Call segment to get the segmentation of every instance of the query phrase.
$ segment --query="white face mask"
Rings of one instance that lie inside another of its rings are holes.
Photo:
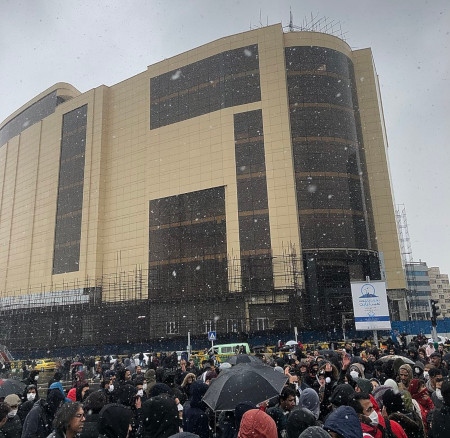
[[[39,377],[39,375],[36,375],[34,379],[36,380],[34,381],[38,381]]]
[[[144,391],[147,390],[147,383],[144,383],[143,385],[143,389]]]
[[[113,392],[114,390],[114,385],[112,384],[110,384],[108,390],[110,391],[108,392]]]
[[[358,378],[359,377],[359,373],[357,371],[353,370],[351,371],[350,372],[350,376],[354,379]]]
[[[376,411],[374,410],[370,415],[369,417],[371,421],[371,425],[376,426],[378,426],[379,422],[378,415]]]
[[[34,400],[36,396],[36,394],[34,393],[28,393],[27,396],[27,400],[30,401]]]
[[[143,389],[141,389],[137,391],[137,395],[142,397],[143,395]]]
[[[428,371],[424,371],[423,376],[425,379],[428,379],[429,374]]]
[[[12,410],[8,413],[8,418],[12,418],[16,415],[18,410],[16,409]]]

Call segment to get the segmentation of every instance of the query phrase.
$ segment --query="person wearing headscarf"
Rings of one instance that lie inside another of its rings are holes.
[[[408,364],[404,364],[399,367],[398,372],[398,383],[399,389],[408,389],[410,381],[412,380],[413,376],[413,372],[412,367]]]
[[[420,407],[422,419],[426,433],[428,430],[427,417],[430,411],[434,409],[434,405],[429,395],[426,387],[422,381],[418,379],[412,379],[409,385],[408,390],[410,393],[413,400],[416,400]]]

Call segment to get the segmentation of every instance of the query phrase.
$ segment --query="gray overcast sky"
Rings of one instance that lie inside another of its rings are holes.
[[[288,25],[291,6],[295,24],[301,25],[305,17],[318,16],[339,22],[346,39],[352,48],[371,47],[380,79],[389,146],[390,165],[396,204],[405,204],[414,259],[426,261],[429,266],[439,266],[444,273],[450,273],[450,205],[449,201],[450,181],[449,163],[450,129],[450,2],[446,0],[301,0],[170,0],[141,0],[91,1],[71,0],[0,0],[0,122],[39,93],[59,81],[69,82],[83,93],[102,84],[110,86],[141,72],[149,65],[224,36],[242,32],[262,25],[280,23]]]

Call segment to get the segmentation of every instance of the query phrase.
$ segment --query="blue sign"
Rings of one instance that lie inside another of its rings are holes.
[[[216,331],[209,331],[208,334],[208,340],[211,341],[215,341],[216,339]]]

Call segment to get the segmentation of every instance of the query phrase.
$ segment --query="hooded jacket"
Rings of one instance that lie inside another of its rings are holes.
[[[357,415],[355,411],[352,407],[346,406],[341,406],[331,413],[330,414],[325,421],[324,425],[324,429],[333,431],[346,438],[362,438],[362,431],[361,424]]]
[[[313,426],[309,427],[300,434],[299,438],[329,438],[330,436],[322,427],[318,426]]]
[[[299,407],[305,408],[309,410],[314,416],[316,420],[319,418],[320,412],[320,404],[319,397],[316,391],[312,388],[308,388],[301,392],[299,399]]]
[[[106,404],[101,410],[99,414],[98,429],[101,437],[110,438],[126,438],[132,419],[133,414],[131,409],[119,404]]]
[[[206,405],[202,401],[202,399],[209,387],[209,386],[201,381],[196,381],[192,383],[190,390],[191,395],[190,398],[190,406],[184,411],[183,418],[183,430],[189,432],[197,434],[202,438],[209,438],[209,422],[207,414],[205,413],[206,409]]]
[[[65,398],[58,389],[51,389],[47,397],[47,401],[40,399],[35,403],[24,421],[22,432],[22,438],[46,438],[52,431],[52,423],[55,414],[60,405],[64,402]]]
[[[277,438],[278,434],[275,422],[270,416],[263,411],[258,409],[251,409],[243,415],[240,427],[238,434],[238,438]]]
[[[179,425],[178,410],[175,401],[165,394],[151,398],[143,403],[141,414],[143,422],[143,438],[166,438],[179,432]]]
[[[288,417],[286,429],[287,435],[288,438],[298,438],[299,434],[309,427],[316,425],[316,418],[309,409],[295,407],[290,413]]]

